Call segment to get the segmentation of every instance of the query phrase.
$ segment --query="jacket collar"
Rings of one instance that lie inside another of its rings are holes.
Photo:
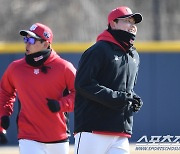
[[[117,50],[119,46],[125,53],[126,51],[124,47],[123,49],[123,46],[117,42],[111,34],[106,30],[104,31],[99,35],[98,36],[96,40],[97,42],[102,40],[114,43],[114,44],[118,45]]]

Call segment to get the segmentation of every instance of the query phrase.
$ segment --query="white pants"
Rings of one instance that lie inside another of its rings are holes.
[[[129,143],[128,138],[124,137],[113,136],[109,135],[104,135],[96,134],[85,132],[80,132],[82,133],[77,133],[75,136],[75,150],[74,154],[129,154]]]
[[[69,142],[57,143],[53,143],[49,144],[37,142],[32,140],[22,139],[21,140],[20,138],[19,143],[20,154],[69,154]]]

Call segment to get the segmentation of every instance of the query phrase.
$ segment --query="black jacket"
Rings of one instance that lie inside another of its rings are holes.
[[[133,113],[131,108],[125,101],[125,94],[129,93],[129,94],[133,95],[134,94],[133,90],[135,83],[137,75],[139,63],[139,56],[136,50],[132,47],[128,53],[124,52],[120,47],[110,42],[104,41],[99,41],[84,52],[80,60],[76,76],[75,83],[76,94],[75,101],[75,109],[74,114],[75,120],[75,124],[74,128],[76,133],[79,132],[99,131],[120,132],[124,132],[132,134]]]

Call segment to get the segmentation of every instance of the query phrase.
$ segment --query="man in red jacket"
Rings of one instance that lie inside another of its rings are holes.
[[[69,149],[67,121],[67,112],[72,112],[74,108],[74,99],[75,95],[74,82],[76,70],[72,64],[58,56],[56,52],[51,47],[53,38],[53,34],[50,28],[40,23],[36,23],[31,26],[29,30],[21,30],[20,33],[24,38],[25,48],[26,52],[24,58],[12,62],[3,75],[0,85],[0,126],[7,131],[10,123],[9,118],[13,111],[13,103],[15,102],[16,94],[18,95],[19,103],[20,107],[19,111],[17,124],[18,128],[18,137],[20,150],[20,154],[69,154]],[[69,94],[62,95],[67,88]]]

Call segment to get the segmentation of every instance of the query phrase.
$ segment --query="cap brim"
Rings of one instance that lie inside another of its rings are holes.
[[[20,33],[20,35],[25,36],[29,35],[35,38],[40,39],[42,39],[34,33],[28,30],[22,30],[18,33]]]
[[[143,16],[139,13],[136,13],[132,14],[120,17],[118,18],[126,18],[133,17],[135,21],[135,24],[139,23],[143,20]]]
[[[135,19],[135,22],[136,24],[141,22],[143,20],[143,16],[139,13],[136,13],[131,16]]]

